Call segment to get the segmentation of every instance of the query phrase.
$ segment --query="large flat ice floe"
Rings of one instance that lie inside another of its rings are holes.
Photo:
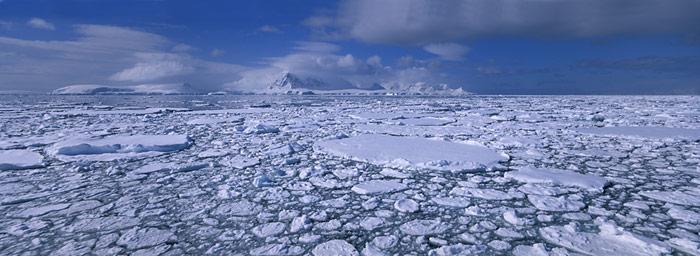
[[[117,135],[98,139],[88,138],[79,138],[71,139],[57,143],[48,149],[48,153],[63,161],[74,161],[78,160],[99,161],[110,161],[118,159],[148,157],[181,150],[188,147],[190,143],[190,139],[185,135]]]
[[[317,142],[314,146],[314,150],[341,157],[387,166],[401,168],[412,168],[453,171],[466,171],[488,170],[500,162],[509,159],[506,155],[497,152],[483,146],[414,137],[402,137],[371,134],[347,138]]]
[[[13,170],[28,169],[40,167],[43,165],[43,156],[35,152],[27,150],[0,150],[0,170]]]
[[[505,173],[504,176],[525,183],[539,183],[578,187],[590,191],[602,191],[608,182],[608,181],[601,177],[594,175],[586,175],[566,170],[537,168],[529,167],[524,167],[514,171]]]
[[[673,128],[671,127],[651,127],[612,127],[590,128],[579,128],[575,130],[582,133],[599,135],[629,137],[639,138],[658,139],[677,138],[695,140],[700,140],[700,129]]]

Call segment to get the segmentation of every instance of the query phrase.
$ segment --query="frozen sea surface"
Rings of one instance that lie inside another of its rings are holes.
[[[214,96],[74,96],[0,95],[0,255],[202,255],[606,255],[700,255],[700,97],[528,97],[473,96],[460,98],[436,97]]]

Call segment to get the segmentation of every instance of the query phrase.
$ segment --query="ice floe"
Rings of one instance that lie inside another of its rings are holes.
[[[5,170],[16,170],[36,168],[43,166],[43,156],[40,154],[32,151],[26,150],[0,150],[0,171]]]
[[[587,175],[565,170],[545,168],[522,167],[514,171],[505,173],[504,176],[510,178],[526,183],[543,183],[579,187],[586,190],[593,191],[602,191],[608,182],[608,181],[596,175]]]
[[[318,142],[313,146],[315,150],[329,154],[345,157],[355,160],[395,167],[423,168],[427,169],[459,171],[466,170],[472,171],[489,169],[500,162],[509,159],[504,154],[493,151],[483,146],[414,137],[402,137],[366,134],[344,139],[331,140]]]
[[[539,232],[542,237],[549,242],[583,254],[604,256],[615,255],[625,256],[662,255],[670,253],[669,246],[659,241],[636,235],[624,230],[609,222],[603,222],[599,224],[600,233],[590,233],[579,230],[575,223],[563,226],[552,226],[540,228]]]
[[[374,194],[387,193],[394,192],[406,189],[408,187],[404,184],[393,180],[372,180],[370,181],[364,182],[356,185],[351,188],[355,193],[362,194]]]
[[[102,161],[109,161],[117,159],[128,158],[150,157],[187,148],[191,142],[188,136],[184,135],[116,135],[98,139],[84,138],[79,138],[71,139],[57,143],[48,149],[48,153],[63,161],[85,160]]]

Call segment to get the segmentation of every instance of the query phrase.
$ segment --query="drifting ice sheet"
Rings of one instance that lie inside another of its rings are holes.
[[[505,173],[504,176],[525,183],[541,183],[554,184],[568,186],[574,186],[591,191],[602,191],[604,187],[608,182],[603,178],[593,175],[585,175],[570,171],[555,169],[544,169],[528,167],[524,167],[512,172]]]
[[[15,170],[35,168],[42,166],[43,157],[38,153],[27,150],[0,150],[0,170]]]
[[[394,167],[423,168],[427,169],[456,171],[465,170],[484,170],[489,169],[501,161],[508,160],[506,156],[482,146],[443,141],[414,137],[399,137],[374,134],[370,135],[362,135],[350,138],[324,141],[315,144],[314,149],[321,152],[355,160]]]
[[[109,161],[117,159],[153,156],[176,151],[186,148],[190,143],[189,138],[185,135],[138,135],[130,136],[119,135],[98,139],[73,139],[57,143],[48,149],[48,152],[63,161],[85,160],[100,161]]]

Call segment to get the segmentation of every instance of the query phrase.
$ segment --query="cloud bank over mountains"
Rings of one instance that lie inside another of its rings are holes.
[[[0,37],[0,44],[5,56],[0,61],[0,85],[4,88],[15,88],[25,90],[49,90],[69,84],[102,83],[100,84],[128,85],[145,82],[187,82],[214,89],[226,81],[238,79],[238,74],[247,68],[240,65],[207,61],[192,56],[186,51],[174,51],[179,45],[160,35],[123,27],[96,25],[76,25],[73,29],[78,38],[66,40],[27,40],[8,37]]]
[[[328,42],[308,41],[297,42],[291,53],[283,56],[267,58],[261,67],[250,67],[222,62],[210,61],[195,57],[189,53],[192,48],[159,35],[123,27],[96,25],[78,25],[73,28],[77,38],[68,40],[51,41],[26,40],[0,36],[0,46],[12,53],[0,61],[0,80],[3,84],[25,89],[53,89],[70,84],[99,84],[123,86],[145,83],[189,83],[202,89],[212,91],[222,90],[253,91],[264,89],[289,72],[303,78],[321,80],[330,89],[370,88],[379,84],[399,88],[404,85],[408,86],[416,83],[439,84],[447,82],[433,76],[431,69],[416,62],[408,66],[394,67],[383,65],[380,56],[372,56],[366,59],[359,59],[350,54],[340,53],[342,47]],[[447,50],[446,55],[455,55]]]

